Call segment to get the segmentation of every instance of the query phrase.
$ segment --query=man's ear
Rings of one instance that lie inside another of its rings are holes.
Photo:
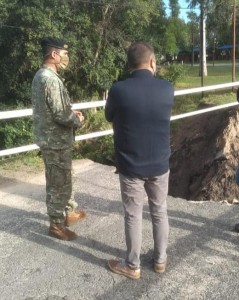
[[[155,58],[153,55],[150,59],[150,67],[153,68],[151,69],[155,71],[156,67],[156,63]]]
[[[153,55],[151,55],[150,60],[150,66],[153,70],[154,69],[155,61],[155,56]]]
[[[50,57],[54,59],[58,56],[58,53],[54,50],[52,50],[50,54]]]
[[[154,62],[152,58],[150,60],[150,66],[153,70],[154,68]]]

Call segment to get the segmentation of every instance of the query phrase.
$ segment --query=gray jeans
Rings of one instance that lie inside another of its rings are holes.
[[[140,253],[142,241],[142,215],[144,200],[144,194],[147,194],[153,229],[154,249],[154,261],[160,263],[165,261],[167,257],[166,252],[168,241],[169,228],[167,210],[167,202],[166,202],[168,191],[168,185],[169,171],[163,175],[149,178],[135,178],[127,177],[119,173],[121,192],[125,215],[125,234],[127,251],[126,262],[130,267],[137,268],[140,266]]]

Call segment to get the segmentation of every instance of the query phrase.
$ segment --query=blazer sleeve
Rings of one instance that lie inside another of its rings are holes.
[[[106,101],[105,112],[105,117],[108,122],[112,122],[114,117],[115,105],[115,100],[113,96],[113,88],[111,88],[108,94],[108,97]]]

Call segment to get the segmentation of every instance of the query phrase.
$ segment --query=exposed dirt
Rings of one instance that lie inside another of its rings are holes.
[[[239,149],[239,109],[235,108],[225,109],[184,119],[179,126],[176,132],[172,133],[171,146],[172,151],[171,160],[171,170],[169,188],[169,194],[176,197],[193,200],[212,200],[217,201],[226,200],[229,202],[239,198],[239,189],[235,182],[235,171],[238,163]]]

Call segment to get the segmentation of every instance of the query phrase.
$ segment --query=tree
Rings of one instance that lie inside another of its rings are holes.
[[[218,44],[224,45],[225,44],[231,44],[232,42],[232,22],[233,0],[231,0],[226,2],[222,0],[214,0],[213,7],[208,13],[207,18],[207,25],[208,31],[209,41],[212,45],[214,37],[216,37]],[[237,22],[236,26],[237,26],[236,31],[238,31],[239,27],[239,25]],[[239,6],[239,0],[236,0],[236,5]],[[238,14],[238,8],[237,10],[237,16]]]
[[[171,17],[174,18],[179,18],[180,8],[178,2],[178,0],[169,0],[169,6],[171,10]]]
[[[0,0],[2,7],[0,14],[1,25],[0,30],[0,47],[1,53],[0,84],[8,102],[12,99],[12,103],[20,102],[26,105],[30,105],[30,88],[32,79],[41,62],[39,42],[43,37],[51,35],[67,40],[70,45],[70,68],[65,74],[66,82],[74,100],[102,97],[104,91],[115,81],[124,76],[125,72],[125,51],[131,42],[138,40],[145,40],[154,45],[159,57],[164,49],[163,43],[165,31],[165,15],[163,2],[159,0],[136,0],[128,1],[113,0],[91,1],[61,0]]]
[[[169,18],[167,21],[166,31],[165,36],[165,40],[164,42],[166,46],[164,47],[167,49],[167,53],[171,55],[177,54],[177,52],[181,49],[185,49],[189,48],[190,44],[190,37],[187,24],[182,20],[181,19]]]
[[[187,13],[187,14],[189,21],[187,24],[191,37],[191,44],[192,58],[191,63],[192,61],[192,65],[194,65],[195,54],[194,49],[195,47],[199,47],[200,45],[199,25],[199,18],[195,12],[191,11]]]
[[[206,16],[210,6],[212,2],[212,0],[187,0],[187,3],[188,1],[190,7],[194,8],[195,6],[199,5],[200,9],[200,61],[199,76],[201,76],[202,80],[202,86],[203,84],[203,77],[206,76],[207,76],[207,72],[206,53]]]

